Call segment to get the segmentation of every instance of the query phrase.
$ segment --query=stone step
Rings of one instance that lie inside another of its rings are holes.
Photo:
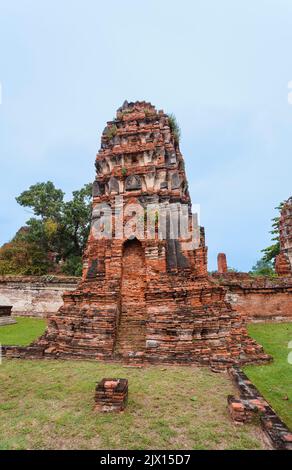
[[[16,320],[9,316],[5,317],[0,317],[0,326],[3,326],[12,324],[16,324],[17,322]]]

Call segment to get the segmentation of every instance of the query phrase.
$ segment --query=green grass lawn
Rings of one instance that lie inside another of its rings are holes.
[[[36,318],[19,317],[15,317],[17,323],[15,324],[3,326],[0,327],[0,343],[3,345],[16,345],[25,346],[30,344],[35,339],[43,334],[45,330],[46,324],[45,320]]]
[[[4,360],[0,368],[0,449],[211,449],[253,449],[266,447],[261,429],[254,424],[239,426],[234,425],[229,418],[226,403],[227,395],[235,392],[228,376],[224,374],[214,374],[208,368],[151,366],[140,369],[124,367],[120,365],[86,361],[56,361]],[[292,324],[258,324],[249,326],[249,331],[275,359],[272,365],[244,367],[247,374],[286,423],[292,428],[291,400],[292,384],[292,365],[288,364],[288,342],[292,340]],[[95,383],[105,377],[123,377],[129,379],[129,405],[123,414],[101,414],[93,411]],[[43,333],[46,324],[42,319],[18,318],[18,324],[0,328],[0,343],[5,344],[28,344]]]
[[[172,366],[173,367],[151,366],[140,369],[124,367],[120,365],[89,361],[23,360],[4,360],[0,370],[0,449],[198,449],[250,449],[265,448],[260,428],[256,425],[236,426],[230,420],[227,409],[227,395],[234,392],[232,384],[227,375],[213,373],[207,368]],[[121,414],[104,414],[93,411],[95,383],[105,377],[129,378],[129,401],[127,409]]]
[[[246,366],[244,369],[245,372],[270,404],[292,431],[292,364],[288,364],[288,355],[292,350],[288,348],[288,344],[292,339],[292,323],[281,323],[277,324],[273,323],[261,324],[251,324],[248,328],[250,335],[263,345],[266,352],[273,356],[274,360],[272,364],[261,366]]]

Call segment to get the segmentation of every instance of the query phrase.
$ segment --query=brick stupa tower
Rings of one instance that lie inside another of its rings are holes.
[[[157,228],[157,220],[151,237],[118,235],[112,227],[113,237],[105,236],[107,222],[115,228],[115,222],[120,216],[124,229],[131,215],[131,205],[138,204],[146,211],[148,205],[158,203],[165,207],[181,204],[187,209],[189,223],[191,223],[191,205],[183,158],[179,148],[178,131],[173,118],[146,102],[125,103],[117,112],[116,119],[107,123],[101,139],[101,148],[96,159],[96,177],[93,187],[93,208],[92,227],[84,257],[83,277],[76,291],[64,293],[64,304],[57,314],[50,317],[45,335],[36,343],[44,356],[63,357],[72,357],[157,363],[177,363],[206,364],[218,370],[237,363],[268,359],[259,345],[248,337],[243,320],[225,300],[225,290],[209,278],[207,272],[207,252],[203,229],[199,229],[199,239],[195,248],[190,249],[188,244],[182,242],[180,233],[176,238],[161,238]],[[105,220],[104,215],[114,210],[114,214]],[[102,234],[97,237],[95,231],[97,225]],[[95,210],[104,204],[104,211]]]
[[[290,197],[285,203],[282,208],[281,213],[279,225],[280,239],[280,254],[276,258],[275,266],[277,274],[281,276],[292,276],[292,197]]]

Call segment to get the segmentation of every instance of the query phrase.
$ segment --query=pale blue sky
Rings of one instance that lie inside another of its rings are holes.
[[[179,0],[109,0],[105,1],[93,0],[0,0],[0,77],[3,99],[0,108],[0,243],[9,240],[30,215],[14,201],[15,196],[35,182],[51,180],[68,194],[94,178],[94,160],[100,144],[100,136],[106,121],[111,119],[124,100],[149,100],[158,108],[175,114],[182,129],[181,149],[184,154],[193,203],[201,203],[201,220],[206,230],[206,237],[209,248],[209,268],[214,270],[218,251],[227,252],[229,266],[248,271],[260,256],[260,249],[269,244],[270,219],[275,215],[274,207],[292,194],[291,176],[292,172],[291,146],[292,106],[288,104],[288,81],[292,80],[292,0]]]

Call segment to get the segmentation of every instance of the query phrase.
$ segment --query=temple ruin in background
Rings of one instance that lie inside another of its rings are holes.
[[[175,237],[170,235],[177,207],[182,208],[189,229],[194,221],[185,170],[184,160],[179,148],[178,130],[172,117],[145,102],[125,103],[117,112],[116,118],[108,123],[102,135],[101,147],[96,159],[96,176],[93,188],[93,198],[92,225],[84,258],[83,277],[76,290],[64,294],[64,303],[57,313],[49,315],[48,327],[44,335],[31,346],[30,354],[46,357],[108,359],[137,362],[207,364],[218,371],[233,364],[267,360],[260,346],[248,336],[245,326],[245,318],[233,309],[225,299],[226,290],[209,277],[207,271],[207,252],[203,228],[197,229],[197,239],[183,237],[180,229]],[[137,220],[132,226],[133,235],[127,235],[135,207],[143,208],[138,210],[141,223],[145,219],[149,205],[170,208],[166,221],[166,237],[161,236],[158,222],[160,215],[154,211],[154,228],[137,231]],[[120,217],[121,224],[115,224]]]

